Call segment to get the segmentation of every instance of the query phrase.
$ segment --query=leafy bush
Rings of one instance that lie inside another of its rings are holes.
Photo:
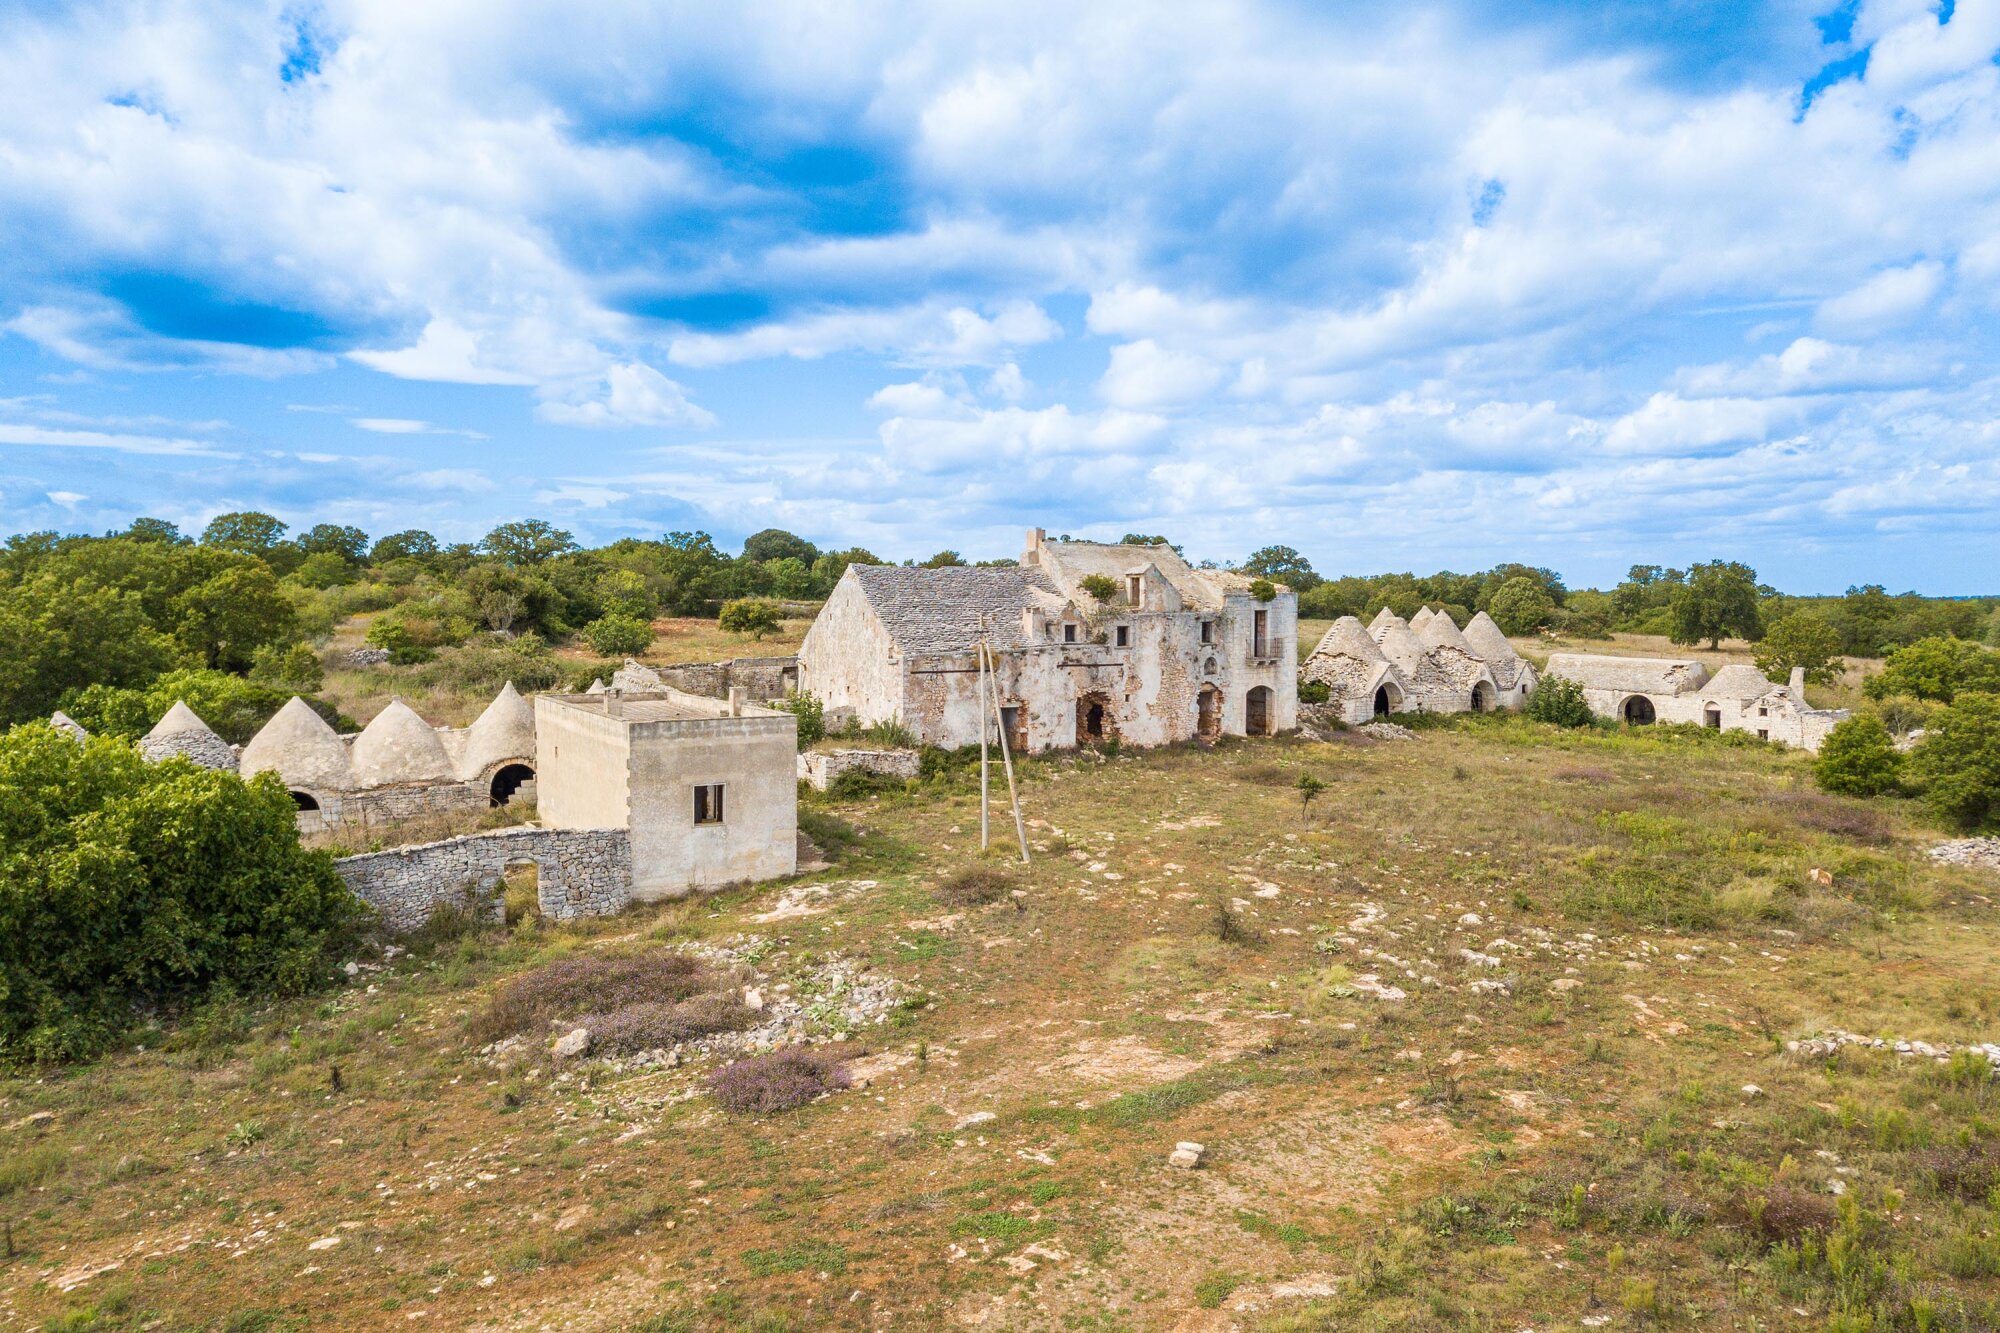
[[[1882,671],[1864,681],[1864,692],[1877,699],[1900,695],[1922,700],[1950,702],[1963,693],[2000,693],[2000,654],[1972,642],[1941,636],[1922,639],[1891,652]]]
[[[1595,714],[1588,702],[1583,685],[1578,681],[1552,674],[1540,680],[1523,709],[1523,715],[1532,720],[1570,728],[1593,725]]]
[[[773,1114],[800,1107],[827,1093],[850,1086],[844,1067],[832,1056],[800,1047],[790,1047],[738,1060],[709,1075],[710,1090],[727,1111],[738,1114]]]
[[[1908,773],[1923,792],[1925,802],[1941,819],[1969,831],[2000,821],[2000,696],[1989,694],[1964,694],[1936,714],[1909,760]]]
[[[245,781],[235,774],[200,769],[180,760],[151,766],[124,743],[100,737],[81,747],[49,726],[36,723],[0,737],[0,1061],[81,1059],[117,1038],[142,1007],[179,1006],[217,993],[296,994],[327,984],[369,913],[339,878],[327,853],[305,851],[298,842],[293,801],[274,775]]]
[[[1277,587],[1270,580],[1259,578],[1252,581],[1248,590],[1252,598],[1257,601],[1267,603],[1275,599],[1277,595]]]
[[[779,606],[767,597],[738,598],[724,604],[718,616],[718,627],[725,631],[747,635],[753,639],[760,640],[781,628],[782,620]]]
[[[1868,797],[1891,793],[1900,787],[1902,759],[1886,726],[1878,716],[1861,714],[1837,724],[1825,738],[1814,764],[1815,780],[1822,790],[1839,794]]]
[[[1116,580],[1107,575],[1095,573],[1086,576],[1079,581],[1079,587],[1099,603],[1108,603],[1119,594]]]
[[[413,673],[413,679],[420,684],[453,688],[482,695],[495,694],[509,681],[522,691],[540,691],[554,688],[564,680],[564,667],[536,634],[524,634],[509,641],[484,635],[455,649],[443,650],[430,662]]]
[[[582,635],[596,653],[609,656],[635,656],[651,646],[656,635],[649,621],[621,612],[614,612],[602,616],[585,627]]]
[[[809,693],[790,692],[784,700],[776,702],[773,706],[793,714],[797,720],[797,742],[802,747],[810,745],[824,738],[826,734],[823,703],[818,697]]]
[[[292,689],[250,680],[221,671],[193,668],[166,673],[142,689],[121,689],[97,684],[65,695],[62,709],[92,733],[132,739],[144,734],[178,701],[183,701],[226,741],[245,744],[294,693]],[[323,715],[339,716],[328,707],[321,707]]]
[[[1328,702],[1331,696],[1331,689],[1328,682],[1302,679],[1298,682],[1297,691],[1298,701],[1303,704],[1322,704]]]

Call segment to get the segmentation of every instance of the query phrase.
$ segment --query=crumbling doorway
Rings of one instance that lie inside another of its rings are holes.
[[[1197,709],[1197,736],[1204,740],[1212,740],[1219,736],[1221,731],[1222,694],[1213,684],[1203,686],[1198,694]]]
[[[1652,700],[1642,695],[1635,695],[1628,698],[1621,707],[1621,716],[1628,725],[1640,726],[1653,724],[1656,720],[1656,713]]]
[[[1076,706],[1076,736],[1078,745],[1097,745],[1116,739],[1116,726],[1109,699],[1103,694],[1092,692],[1079,696]]]
[[[1387,718],[1392,710],[1391,698],[1387,685],[1377,688],[1374,698],[1372,712],[1373,716],[1377,718]]]

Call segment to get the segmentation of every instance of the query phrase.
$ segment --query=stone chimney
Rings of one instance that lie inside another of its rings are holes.
[[[1022,638],[1031,643],[1043,637],[1046,629],[1046,615],[1039,608],[1027,607],[1022,610]]]
[[[728,715],[732,717],[742,717],[744,697],[742,687],[731,686],[728,691]]]
[[[1805,667],[1795,666],[1790,673],[1789,684],[1790,695],[1794,702],[1803,706],[1805,701],[1804,693],[1806,680]]]
[[[1039,564],[1039,557],[1046,542],[1046,530],[1038,527],[1029,529],[1026,534],[1023,565],[1032,566]]]

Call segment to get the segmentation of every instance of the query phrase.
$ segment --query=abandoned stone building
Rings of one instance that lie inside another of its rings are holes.
[[[292,698],[242,749],[238,766],[246,778],[264,770],[277,773],[298,804],[302,829],[389,823],[427,815],[477,811],[518,799],[536,800],[536,714],[510,682],[468,728],[433,728],[399,699],[391,702],[356,736],[342,736],[300,698]]]
[[[1032,529],[1018,568],[850,566],[807,635],[800,653],[799,688],[820,698],[830,718],[903,725],[919,743],[952,748],[978,743],[982,731],[977,648],[983,639],[993,650],[1001,718],[1011,746],[1024,753],[1111,741],[1148,746],[1222,735],[1270,735],[1296,727],[1296,598],[1282,587],[1262,601],[1245,575],[1192,568],[1169,547],[1051,540]]]
[[[793,874],[797,865],[797,719],[790,713],[744,703],[739,691],[726,701],[667,688],[638,694],[613,689],[592,695],[537,695],[535,706],[540,821],[553,829],[623,829],[629,833],[630,895],[641,901]]]
[[[1657,722],[1689,723],[1720,730],[1738,730],[1809,751],[1816,751],[1831,728],[1851,714],[1846,710],[1813,709],[1806,703],[1803,669],[1794,671],[1788,684],[1776,685],[1750,664],[1728,664],[1711,676],[1704,665],[1693,659],[1633,658],[1583,654],[1555,654],[1549,659],[1547,675],[1577,681],[1595,713],[1633,725],[1647,725]]]
[[[1535,688],[1535,669],[1518,656],[1500,629],[1483,611],[1475,614],[1462,632],[1449,615],[1423,608],[1408,623],[1385,608],[1368,628],[1351,615],[1338,619],[1305,662],[1300,678],[1328,685],[1329,707],[1350,724],[1398,712],[1443,712],[1484,711],[1519,706]]]

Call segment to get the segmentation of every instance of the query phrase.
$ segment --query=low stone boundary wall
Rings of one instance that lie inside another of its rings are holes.
[[[616,913],[629,902],[631,878],[629,834],[624,830],[586,830],[521,827],[341,858],[335,864],[351,891],[376,908],[385,926],[397,932],[420,928],[439,905],[473,901],[496,921],[504,911],[499,885],[508,867],[530,862],[537,867],[540,907],[545,917],[557,919]]]
[[[672,665],[653,668],[661,680],[670,687],[706,697],[726,699],[731,688],[741,689],[746,700],[758,702],[785,698],[798,684],[798,658],[793,657],[739,658],[721,662]]]
[[[805,751],[798,756],[798,776],[816,789],[824,791],[844,773],[859,771],[902,779],[913,779],[920,775],[920,760],[917,751],[905,749],[873,750]]]

